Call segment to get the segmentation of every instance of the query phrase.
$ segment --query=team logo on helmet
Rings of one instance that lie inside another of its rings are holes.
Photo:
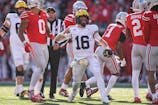
[[[84,16],[89,17],[89,13],[85,10],[80,10],[76,12],[75,17],[79,17]]]

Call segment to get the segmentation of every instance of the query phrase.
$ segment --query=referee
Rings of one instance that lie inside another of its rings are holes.
[[[51,79],[50,88],[49,98],[53,99],[54,97],[54,93],[56,93],[56,89],[57,79],[58,69],[60,57],[60,52],[59,45],[54,42],[54,41],[49,38],[47,39],[47,43],[49,51],[49,59],[44,75],[44,80],[41,91],[42,94],[40,94],[44,97],[43,93],[44,91],[45,82],[47,78],[48,66],[50,64]],[[65,28],[63,21],[61,19],[57,19],[56,14],[56,12],[54,8],[53,7],[49,7],[48,9],[47,7],[48,19],[48,25],[53,35],[56,35],[64,30]]]

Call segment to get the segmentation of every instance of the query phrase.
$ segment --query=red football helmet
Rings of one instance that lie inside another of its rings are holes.
[[[64,25],[65,23],[66,28],[71,25],[75,25],[76,24],[75,20],[75,16],[73,14],[69,14],[65,17],[64,21]]]

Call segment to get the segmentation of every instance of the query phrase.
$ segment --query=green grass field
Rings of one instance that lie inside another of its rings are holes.
[[[101,103],[100,98],[99,92],[98,92],[90,98],[86,98],[86,95],[83,95],[85,96],[81,98],[78,93],[74,101],[74,102],[71,103],[67,102],[67,98],[63,97],[59,95],[58,96],[59,86],[58,88],[56,96],[55,94],[55,99],[51,100],[50,100],[48,96],[49,92],[49,88],[47,85],[45,89],[45,94],[47,101],[44,103],[32,103],[31,101],[26,98],[20,99],[13,94],[14,92],[14,85],[11,85],[3,84],[1,85],[0,86],[0,105],[102,105],[102,101]],[[151,102],[150,102],[145,99],[146,92],[146,88],[141,88],[140,91],[140,96],[142,100],[142,102],[141,104],[137,104],[133,103],[133,92],[131,87],[130,89],[130,85],[128,86],[124,86],[120,87],[120,86],[113,88],[110,94],[114,100],[109,104],[112,105],[150,105]],[[71,88],[69,88],[68,90],[70,93],[71,89]],[[25,88],[26,89],[27,89],[26,85]],[[124,87],[126,88],[123,88]]]

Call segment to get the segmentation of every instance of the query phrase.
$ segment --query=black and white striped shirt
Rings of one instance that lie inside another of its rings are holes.
[[[65,28],[65,26],[63,20],[59,19],[54,20],[53,22],[49,22],[48,20],[48,26],[50,29],[52,33],[52,34],[56,36],[58,33],[62,32]],[[54,41],[49,38],[47,38],[47,45],[49,46],[53,46],[54,45]]]

